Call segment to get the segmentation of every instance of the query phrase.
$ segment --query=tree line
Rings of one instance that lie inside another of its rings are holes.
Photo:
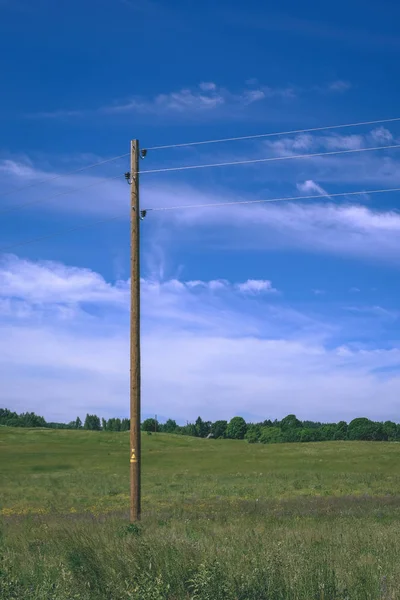
[[[68,423],[46,422],[45,418],[37,415],[33,412],[29,412],[18,414],[7,409],[0,409],[0,425],[15,427],[25,427],[29,428],[36,427],[58,429],[81,429],[99,431],[128,431],[130,428],[130,420],[127,418],[120,419],[120,418],[101,419],[96,415],[87,414],[84,422],[78,417],[74,420]]]
[[[248,423],[241,417],[237,416],[229,420],[205,421],[199,416],[194,423],[188,423],[182,426],[178,425],[175,420],[169,419],[164,423],[160,423],[154,418],[149,418],[143,421],[140,429],[150,434],[157,432],[184,435],[203,438],[210,437],[218,439],[244,439],[249,443],[264,443],[312,442],[323,441],[347,440],[386,441],[400,441],[400,425],[392,421],[376,422],[364,417],[354,419],[349,423],[342,421],[335,423],[325,423],[310,421],[301,421],[292,413],[281,420],[267,420],[257,423]],[[96,415],[87,414],[83,422],[79,416],[73,421],[66,423],[47,422],[43,417],[31,412],[18,414],[7,409],[0,409],[0,425],[16,427],[41,427],[59,429],[80,429],[96,431],[127,431],[131,428],[129,418],[119,418],[101,419]]]
[[[309,421],[300,421],[295,415],[291,414],[278,421],[267,420],[257,423],[248,423],[241,417],[234,417],[230,421],[220,420],[215,422],[203,421],[200,417],[194,422],[181,427],[170,419],[164,424],[157,423],[154,419],[146,419],[142,425],[142,430],[151,432],[158,431],[201,437],[213,436],[213,438],[244,439],[249,443],[265,443],[311,442],[322,441],[348,440],[385,441],[400,441],[400,425],[390,421],[376,422],[364,417],[354,419],[349,423],[342,421],[335,423],[325,423]]]

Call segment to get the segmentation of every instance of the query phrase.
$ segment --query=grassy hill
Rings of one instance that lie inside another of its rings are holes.
[[[342,442],[307,444],[253,445],[231,440],[208,440],[162,434],[143,436],[143,519],[139,528],[127,528],[129,477],[129,434],[101,432],[0,428],[0,597],[44,600],[148,598],[156,600],[184,598],[242,600],[385,599],[400,598],[400,443]]]

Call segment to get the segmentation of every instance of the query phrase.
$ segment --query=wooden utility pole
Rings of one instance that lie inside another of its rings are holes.
[[[140,229],[139,194],[139,141],[134,139],[131,143],[131,165],[130,169],[131,191],[131,312],[130,335],[130,522],[140,521],[141,511],[141,443],[140,435],[141,399],[140,345]]]

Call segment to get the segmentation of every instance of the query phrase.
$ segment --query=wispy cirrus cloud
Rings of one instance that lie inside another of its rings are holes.
[[[214,82],[205,81],[195,86],[187,87],[172,91],[159,93],[153,96],[134,95],[126,99],[116,100],[112,103],[92,109],[58,109],[51,111],[44,111],[27,115],[32,118],[57,119],[73,118],[94,115],[114,115],[130,113],[136,113],[144,115],[161,115],[169,114],[178,116],[206,114],[221,113],[222,109],[230,115],[242,111],[247,107],[256,103],[271,101],[277,99],[289,101],[294,99],[299,91],[292,86],[280,87],[273,87],[252,81],[240,89],[235,90],[229,89]]]
[[[383,260],[395,265],[400,248],[400,217],[396,211],[379,209],[363,205],[364,197],[350,197],[332,203],[329,199],[317,201],[318,194],[332,188],[320,184],[325,180],[335,181],[335,173],[340,173],[344,180],[350,177],[354,185],[354,163],[332,167],[324,166],[319,179],[298,180],[296,171],[292,176],[294,186],[286,195],[295,196],[296,185],[300,194],[316,194],[316,200],[268,203],[245,206],[241,205],[209,209],[200,207],[194,210],[185,210],[185,205],[217,204],[234,201],[257,199],[257,194],[246,192],[245,198],[238,189],[197,187],[189,184],[172,185],[167,179],[160,181],[143,178],[142,201],[143,208],[181,206],[182,210],[165,213],[149,212],[146,218],[146,227],[162,228],[163,244],[173,244],[178,232],[182,241],[199,238],[211,248],[218,246],[235,247],[239,238],[242,247],[263,249],[274,248],[294,248],[307,252],[322,252],[327,254],[356,257],[363,260]],[[49,188],[49,195],[70,189],[85,188],[68,196],[68,203],[56,198],[48,202],[41,202],[36,206],[42,214],[60,213],[98,217],[125,215],[128,221],[129,215],[125,181],[107,180],[82,174],[55,181]],[[7,187],[11,182],[15,185],[30,166],[6,163],[8,176],[3,187]],[[379,171],[376,162],[372,164],[366,161],[367,167],[361,167],[369,178],[369,167],[375,169],[374,178],[376,183]],[[42,189],[30,191],[33,200],[45,198]],[[5,203],[5,207],[12,206],[15,200],[18,205],[19,198],[10,197]],[[387,186],[387,170],[377,184]],[[29,177],[34,180],[39,174],[42,179],[46,173],[34,171]],[[393,163],[397,176],[400,183],[400,164]],[[163,227],[168,214],[168,228]],[[396,199],[396,194],[390,194],[391,199]],[[265,194],[265,200],[274,193]],[[389,163],[383,161],[381,168]],[[377,199],[387,196],[376,195]],[[6,243],[14,241],[10,237]],[[210,220],[210,209],[213,216]]]
[[[324,150],[328,151],[345,150],[355,150],[370,146],[377,147],[400,142],[387,128],[381,126],[373,129],[366,133],[353,133],[349,134],[331,133],[322,133],[318,134],[304,133],[292,136],[281,137],[277,139],[266,140],[263,145],[279,156],[290,156],[298,153],[302,151],[306,151],[310,153]]]
[[[109,113],[134,112],[155,114],[212,111],[222,107],[238,108],[248,106],[254,103],[277,97],[288,98],[296,97],[293,88],[274,88],[258,84],[237,92],[231,91],[212,82],[203,82],[192,88],[186,88],[173,92],[160,94],[152,98],[134,97],[126,102],[119,103],[101,108],[100,112]]]
[[[241,247],[256,249],[275,249],[294,248],[308,252],[321,252],[338,256],[349,256],[365,260],[384,260],[395,265],[400,247],[400,216],[394,211],[373,210],[362,205],[346,204],[334,204],[328,200],[323,203],[273,203],[262,206],[231,206],[227,209],[214,210],[211,226],[207,208],[195,212],[182,210],[179,215],[173,215],[177,227],[190,227],[192,239],[197,235],[202,236],[207,227],[209,244],[221,247],[237,247],[239,240]]]
[[[305,96],[317,92],[325,94],[330,93],[343,93],[353,87],[348,81],[338,80],[307,88],[300,85],[272,86],[259,82],[255,77],[246,81],[244,85],[236,89],[226,87],[211,81],[205,81],[198,84],[166,92],[161,92],[153,96],[148,96],[136,94],[126,98],[116,99],[108,104],[90,109],[74,109],[58,108],[25,115],[30,118],[59,119],[79,118],[85,116],[89,117],[94,115],[113,116],[130,113],[158,116],[169,115],[181,116],[202,115],[237,116],[244,113],[246,108],[256,103],[260,106],[276,107],[276,101],[289,103],[300,96]]]
[[[314,193],[317,195],[328,195],[325,189],[323,188],[313,180],[306,180],[305,182],[297,184],[297,188],[301,193],[305,194]]]
[[[331,82],[327,85],[327,89],[332,92],[337,92],[342,93],[347,91],[351,89],[352,85],[350,82],[342,80],[336,80]]]
[[[83,117],[88,114],[86,110],[74,110],[62,109],[58,109],[53,111],[44,111],[30,114],[25,116],[30,118],[45,119],[58,119],[60,120],[65,119],[78,118]]]
[[[313,90],[318,93],[325,96],[331,94],[336,95],[343,94],[347,92],[353,88],[353,84],[351,82],[341,79],[335,79],[337,80],[328,81],[324,83],[317,84],[313,86]]]

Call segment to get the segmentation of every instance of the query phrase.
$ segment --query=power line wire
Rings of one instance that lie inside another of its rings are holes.
[[[400,192],[400,188],[388,188],[390,189],[370,190],[366,190],[328,194],[312,195],[289,197],[281,197],[268,199],[241,201],[236,201],[213,203],[209,203],[190,205],[184,205],[165,207],[160,207],[148,208],[142,211],[142,213],[161,211],[165,211],[186,209],[201,208],[218,207],[262,203],[286,201],[295,201],[309,199],[332,198],[370,194],[375,194],[396,192]]]
[[[259,159],[254,159],[242,161],[236,161],[220,163],[172,167],[168,168],[140,171],[140,174],[146,174],[188,170],[226,166],[244,165],[249,164],[270,162],[288,160],[312,158],[318,157],[374,151],[388,149],[393,149],[400,148],[400,144],[383,146],[336,151],[288,156],[270,157]],[[71,194],[102,184],[106,181],[114,180],[123,176],[119,174],[112,177],[103,178],[90,184],[69,190],[64,191],[47,197],[28,201],[14,206],[9,206],[4,209],[0,210],[0,214],[6,214],[10,212],[36,204],[44,202],[66,195]]]
[[[400,121],[400,117],[376,120],[344,124],[334,125],[319,127],[294,130],[251,135],[219,139],[214,139],[202,141],[196,141],[184,143],[156,146],[147,148],[147,150],[153,150],[168,149],[201,145],[228,142],[264,138],[286,135],[291,135],[303,133],[307,133],[344,128],[363,126],[395,122]]]
[[[360,122],[301,129],[252,135],[210,140],[198,141],[184,143],[150,147],[146,150],[172,149],[173,148],[193,146],[243,140],[255,139],[312,132],[362,126],[395,122],[400,121],[400,117],[395,118],[374,120]],[[131,153],[124,153],[124,154],[116,156],[60,174],[54,176],[38,182],[34,182],[27,185],[0,192],[0,197],[28,189],[51,182],[60,178],[68,176],[127,157]]]
[[[94,163],[65,173],[59,174],[54,176],[38,182],[34,182],[25,186],[20,187],[9,190],[4,191],[0,193],[0,197],[21,191],[37,186],[48,183],[60,178],[69,176],[101,165],[127,157],[131,153],[127,153],[122,155],[117,156]]]
[[[93,182],[91,184],[70,190],[67,190],[51,196],[44,198],[37,199],[28,201],[14,206],[9,206],[4,209],[0,210],[0,215],[4,214],[29,206],[40,203],[45,202],[58,197],[74,193],[83,190],[87,189],[94,186],[103,184],[105,180],[107,181],[114,180],[123,176],[119,174],[112,177],[103,177],[101,180]]]
[[[317,196],[313,195],[290,197],[284,197],[259,200],[239,201],[189,205],[184,205],[168,207],[157,207],[145,209],[141,213],[161,211],[178,210],[191,208],[204,208],[263,203],[285,201],[295,201],[309,199],[317,200],[321,198],[331,198],[369,194],[400,192],[400,188],[389,188],[391,189],[371,190],[364,190],[353,192],[347,192],[328,194],[322,194]],[[6,252],[15,248],[62,235],[73,232],[93,227],[99,224],[105,223],[117,220],[126,217],[120,214],[113,216],[98,220],[86,225],[79,226],[33,238],[14,243],[6,246],[0,247],[0,253]]]
[[[289,160],[312,158],[324,156],[329,156],[345,154],[358,153],[370,151],[374,151],[400,148],[399,144],[395,145],[392,145],[344,150],[334,151],[319,153],[305,154],[288,156],[268,157],[266,158],[226,162],[221,163],[203,164],[184,166],[173,167],[140,171],[140,175],[155,173],[162,173],[176,171],[181,171],[228,166],[242,165]]]
[[[279,136],[321,131],[378,124],[396,122],[400,121],[400,117],[395,118],[374,120],[360,122],[301,129],[243,136],[219,139],[215,139],[200,141],[196,141],[184,143],[150,147],[146,150],[151,150],[168,149],[201,145],[244,140],[264,138]],[[0,197],[28,189],[51,182],[60,178],[68,176],[127,157],[131,153],[124,153],[124,154],[116,156],[60,174],[54,176],[40,181],[31,183],[27,185],[0,192]]]

